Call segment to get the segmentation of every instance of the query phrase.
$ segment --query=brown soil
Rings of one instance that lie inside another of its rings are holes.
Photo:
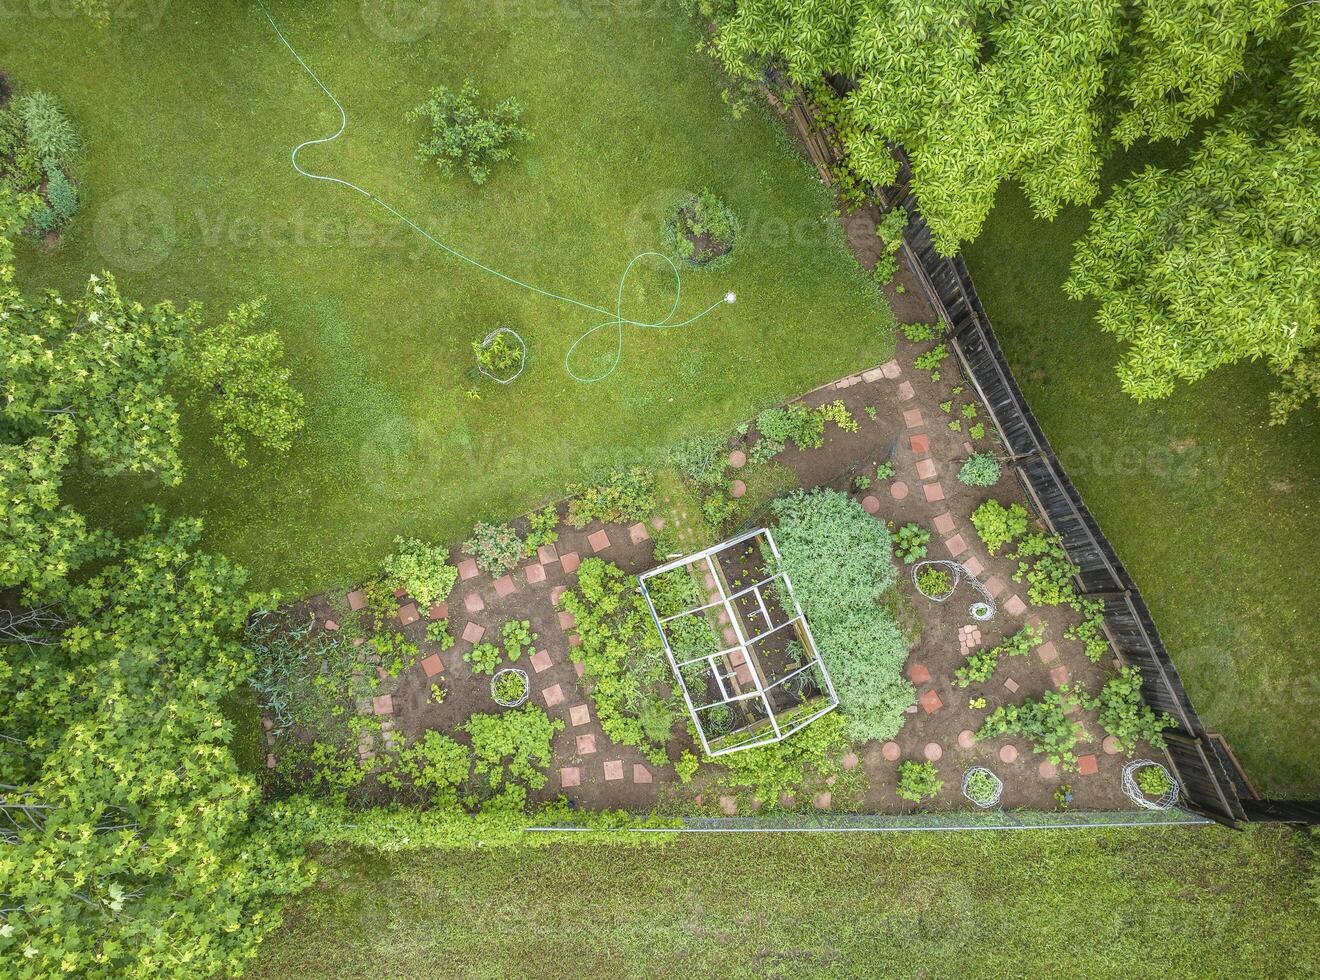
[[[703,266],[730,252],[734,243],[718,242],[711,237],[709,233],[704,233],[694,236],[685,232],[684,236],[693,246],[692,256],[687,261],[693,265]],[[691,208],[684,208],[682,212],[684,219],[684,227],[690,227],[694,217]]]

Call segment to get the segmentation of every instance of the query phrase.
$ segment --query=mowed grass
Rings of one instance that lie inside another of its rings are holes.
[[[1313,908],[1305,895],[1306,854],[1303,834],[1274,830],[1240,833],[1214,828],[1091,831],[794,835],[689,835],[664,848],[564,846],[523,852],[421,853],[390,857],[349,852],[325,855],[322,878],[286,910],[284,927],[265,942],[250,975],[269,978],[304,977],[838,977],[1179,976],[1218,977],[1311,975],[1320,968]]]
[[[1113,370],[1123,349],[1094,324],[1092,304],[1069,301],[1062,292],[1075,241],[1086,229],[1087,210],[1070,208],[1052,223],[1034,219],[1019,189],[1005,186],[981,237],[964,252],[968,267],[1018,381],[1066,469],[1143,593],[1193,702],[1209,729],[1223,731],[1261,794],[1279,797],[1320,796],[1320,726],[1316,722],[1320,698],[1320,648],[1314,639],[1319,588],[1314,559],[1320,536],[1320,413],[1308,407],[1284,427],[1269,427],[1266,397],[1273,380],[1261,364],[1227,368],[1165,400],[1139,404],[1123,393]],[[1143,161],[1116,160],[1110,175]]]
[[[754,112],[736,121],[720,100],[722,80],[696,46],[697,28],[669,5],[472,3],[415,5],[423,21],[388,21],[368,3],[271,4],[284,30],[349,111],[346,137],[302,154],[302,165],[355,181],[414,218],[434,235],[505,273],[596,306],[613,309],[621,275],[634,254],[658,247],[665,208],[683,191],[709,187],[729,201],[744,223],[743,237],[726,269],[684,274],[678,320],[736,290],[738,302],[676,332],[624,329],[622,366],[607,382],[572,382],[561,365],[569,344],[602,316],[528,292],[457,262],[353,191],[295,175],[288,158],[294,144],[335,131],[339,114],[277,40],[258,7],[246,2],[168,5],[158,25],[147,16],[115,20],[106,33],[74,20],[13,13],[0,36],[0,65],[19,83],[50,90],[66,105],[89,142],[79,175],[88,206],[55,252],[19,249],[20,283],[79,292],[89,272],[108,268],[141,301],[203,299],[212,314],[254,295],[265,295],[306,401],[307,428],[284,458],[258,452],[242,471],[218,458],[202,420],[186,418],[186,482],[169,490],[132,480],[79,482],[77,502],[103,522],[124,525],[147,499],[205,519],[209,543],[251,568],[256,584],[295,593],[355,580],[375,567],[397,533],[459,541],[477,518],[506,518],[562,493],[567,483],[610,464],[635,462],[691,431],[726,429],[763,406],[890,355],[893,316],[844,249],[829,195],[770,120]],[[458,87],[469,76],[489,101],[515,96],[533,141],[479,189],[463,177],[447,180],[413,156],[420,131],[403,117],[437,83]],[[532,357],[524,377],[505,390],[486,383],[472,402],[471,342],[498,326],[512,326],[526,338]],[[623,313],[632,319],[659,320],[674,298],[668,271],[648,259],[626,283]],[[391,17],[413,8],[383,4]],[[610,354],[613,330],[598,335]]]

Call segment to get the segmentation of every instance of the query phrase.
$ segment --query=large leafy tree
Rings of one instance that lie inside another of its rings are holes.
[[[1225,82],[1242,68],[1244,52],[1255,33],[1269,30],[1284,7],[1282,0],[1032,0],[1011,4],[996,0],[730,0],[714,10],[720,20],[712,46],[733,73],[756,78],[769,65],[782,64],[792,78],[809,86],[825,77],[848,80],[838,125],[851,170],[868,182],[889,183],[897,172],[887,144],[900,143],[911,158],[913,183],[938,246],[948,254],[978,233],[1002,180],[1018,179],[1039,216],[1052,216],[1066,203],[1086,203],[1096,195],[1102,156],[1112,141],[1185,136],[1195,120],[1213,112]]]
[[[1253,80],[1262,97],[1248,100],[1209,131],[1183,167],[1171,170],[1151,167],[1122,183],[1098,211],[1078,248],[1066,290],[1075,297],[1088,296],[1099,300],[1098,323],[1129,345],[1118,369],[1123,388],[1139,400],[1167,396],[1179,381],[1197,381],[1218,366],[1245,360],[1264,360],[1281,381],[1272,398],[1272,422],[1282,422],[1308,398],[1320,399],[1320,136],[1320,5],[1300,7],[1274,49],[1260,53],[1265,69]]]

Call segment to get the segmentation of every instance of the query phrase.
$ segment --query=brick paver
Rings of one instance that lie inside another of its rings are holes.
[[[375,696],[372,700],[372,708],[374,713],[378,715],[388,715],[393,714],[394,710],[392,694],[384,694]]]
[[[579,786],[581,782],[581,772],[580,767],[573,766],[560,768],[560,782],[561,788],[570,788]]]
[[[426,677],[430,679],[442,673],[444,669],[443,661],[438,654],[432,654],[422,659],[421,666]]]
[[[1050,674],[1051,681],[1056,687],[1068,684],[1070,679],[1068,670],[1066,666],[1062,664],[1051,669]]]
[[[420,616],[415,602],[408,602],[399,608],[398,613],[398,617],[401,625],[408,625],[419,620]],[[329,628],[328,622],[326,627]]]
[[[495,580],[493,584],[496,594],[501,598],[506,598],[511,595],[516,591],[516,585],[510,575],[505,575]]]
[[[560,556],[560,563],[563,571],[570,574],[577,571],[580,564],[580,557],[577,552],[571,552]]]
[[[649,784],[653,782],[653,776],[649,769],[644,765],[639,763],[635,763],[632,768],[632,776],[634,784]]]
[[[635,545],[650,539],[650,535],[644,523],[638,522],[629,527],[629,534],[630,542]]]
[[[567,631],[571,629],[575,626],[576,622],[574,615],[570,612],[566,611],[560,611],[557,615],[557,619],[559,627],[562,631]]]
[[[548,652],[543,650],[534,653],[530,658],[530,662],[534,672],[539,673],[553,666],[553,662]]]
[[[927,714],[932,714],[942,707],[942,702],[937,693],[932,689],[923,693],[918,700],[921,707]]]
[[[919,478],[923,480],[928,480],[935,479],[938,474],[938,469],[933,459],[925,458],[916,461],[916,471]]]
[[[364,590],[355,590],[349,592],[346,597],[349,608],[354,611],[358,611],[366,607],[366,598]]]
[[[903,416],[905,425],[908,429],[921,427],[924,423],[922,414],[920,409],[903,410]]]
[[[967,551],[967,544],[961,534],[956,534],[946,540],[945,544],[951,556],[956,558]]]
[[[545,689],[541,693],[547,707],[553,707],[562,703],[565,698],[562,687],[559,683]]]
[[[575,727],[591,723],[590,710],[587,704],[580,704],[570,707],[569,712],[570,726]]]
[[[486,628],[475,622],[470,622],[465,625],[462,635],[462,639],[473,644],[480,642],[484,636]]]
[[[1051,663],[1057,659],[1058,653],[1054,643],[1050,641],[1042,644],[1037,648],[1037,653],[1040,660],[1043,664]]]
[[[608,760],[603,764],[604,778],[607,781],[611,781],[622,780],[624,776],[623,765],[623,760]]]
[[[598,553],[610,547],[610,541],[606,529],[602,528],[589,534],[587,538],[588,544],[594,553]]]
[[[576,751],[579,756],[593,754],[597,751],[595,735],[591,733],[576,735]]]
[[[915,395],[912,385],[907,381],[902,381],[898,388],[898,396],[901,401],[911,400]]]
[[[922,663],[915,662],[908,665],[906,672],[909,679],[913,684],[919,686],[928,683],[931,678],[930,670]]]
[[[546,581],[547,575],[545,568],[542,564],[535,563],[528,565],[525,570],[526,581],[530,584],[539,584]]]
[[[482,611],[485,607],[484,601],[480,595],[474,592],[464,598],[464,606],[467,611],[474,614]]]
[[[729,493],[731,498],[737,499],[742,497],[746,494],[747,488],[746,483],[740,479],[736,479],[731,482]]]
[[[934,503],[945,499],[945,493],[941,485],[937,482],[922,485],[923,493],[927,502]]]
[[[460,561],[457,565],[460,580],[469,580],[475,577],[480,573],[475,559],[469,558]]]
[[[929,436],[923,433],[915,435],[909,436],[909,445],[912,452],[916,454],[924,454],[929,452]]]
[[[1098,772],[1098,762],[1097,757],[1093,754],[1088,754],[1077,757],[1077,770],[1080,776],[1086,776],[1093,775]]]
[[[943,536],[947,536],[954,530],[955,524],[953,516],[947,511],[934,517],[933,524],[937,533]]]
[[[558,559],[557,547],[553,544],[538,546],[537,551],[538,562],[544,565],[555,563]]]

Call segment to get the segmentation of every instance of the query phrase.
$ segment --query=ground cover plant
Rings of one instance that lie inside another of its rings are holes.
[[[410,514],[409,534],[435,541],[459,542],[475,522],[524,512],[595,470],[631,465],[689,432],[731,428],[736,421],[891,352],[893,321],[869,278],[847,254],[830,197],[775,124],[754,113],[734,120],[720,99],[721,75],[694,47],[701,33],[679,10],[658,6],[646,31],[623,9],[537,17],[533,30],[513,8],[444,4],[404,43],[368,7],[339,0],[314,7],[271,3],[272,12],[350,113],[349,141],[302,154],[312,169],[334,169],[390,196],[392,205],[517,278],[612,309],[628,259],[658,247],[666,208],[682,188],[711,186],[748,223],[728,265],[717,274],[685,275],[682,306],[704,307],[736,289],[739,301],[687,329],[625,332],[619,371],[596,386],[569,383],[561,367],[567,346],[601,315],[570,309],[454,264],[443,253],[349,192],[299,177],[289,166],[289,149],[319,132],[333,107],[281,46],[257,7],[165,8],[151,31],[112,30],[113,44],[94,23],[22,16],[0,38],[0,65],[27,86],[55,92],[87,142],[78,177],[95,192],[57,251],[20,245],[19,279],[76,294],[92,270],[109,267],[138,297],[198,297],[218,311],[263,294],[304,397],[306,425],[281,463],[258,451],[239,475],[208,451],[205,416],[185,413],[184,463],[197,477],[172,494],[127,479],[116,494],[88,493],[84,504],[106,522],[125,523],[144,497],[205,517],[210,542],[251,569],[256,584],[298,595],[370,574]],[[535,137],[477,187],[465,175],[448,181],[414,157],[419,131],[403,117],[440,80],[454,87],[470,76],[486,105],[514,97],[525,107],[521,125]],[[513,386],[483,385],[481,401],[467,400],[472,340],[503,324],[517,329],[532,350],[529,367]],[[642,320],[662,317],[673,299],[669,270],[645,259],[624,287],[624,313]],[[183,105],[160,98],[203,76],[220,80]],[[581,349],[584,364],[613,356],[607,331]],[[608,82],[577,92],[562,80],[589,70]],[[210,119],[215,139],[196,141],[197,118]],[[823,339],[802,332],[808,321],[831,324]],[[229,67],[237,45],[245,51],[243,72]],[[246,179],[219,183],[216,173],[243,173]]]

